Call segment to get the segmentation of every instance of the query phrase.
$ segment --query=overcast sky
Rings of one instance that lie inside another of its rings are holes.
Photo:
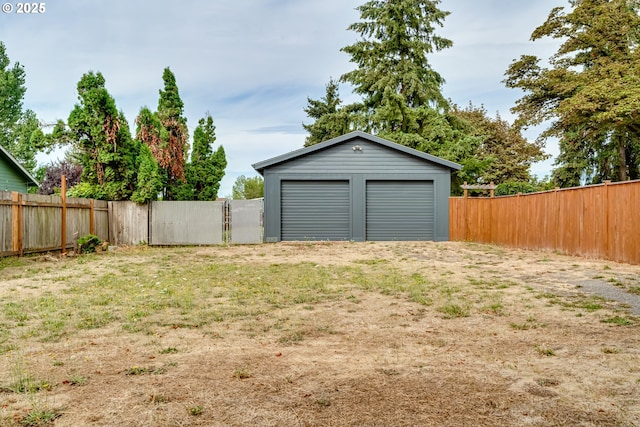
[[[233,183],[238,175],[256,176],[250,164],[303,147],[306,134],[301,124],[310,122],[303,111],[308,97],[319,100],[330,77],[337,78],[354,68],[341,48],[356,41],[357,35],[346,28],[360,18],[355,8],[365,0],[192,0],[188,1],[78,0],[59,0],[44,2],[45,12],[40,14],[17,14],[18,2],[1,0],[3,11],[13,5],[13,12],[0,14],[0,37],[12,62],[21,62],[26,72],[25,108],[34,110],[42,122],[66,120],[77,100],[76,85],[82,75],[90,70],[103,72],[108,90],[126,116],[133,134],[135,117],[143,105],[156,110],[163,69],[169,66],[176,76],[191,136],[199,119],[209,111],[216,125],[217,144],[223,144],[229,164],[218,195],[230,196]],[[497,112],[510,121],[514,118],[509,111],[521,94],[503,86],[504,73],[511,61],[523,54],[534,54],[546,59],[558,48],[553,40],[529,41],[532,31],[544,21],[553,7],[567,5],[567,0],[442,0],[440,8],[451,12],[439,34],[453,40],[454,47],[430,56],[430,64],[446,79],[443,94],[459,105],[484,105],[491,115]],[[553,159],[533,167],[534,174],[549,175]],[[341,98],[348,102],[356,100],[347,86],[341,86]],[[558,147],[548,143],[547,152],[556,156]],[[530,139],[537,137],[537,132],[530,131],[525,134]],[[39,157],[40,162],[52,161],[50,157]]]

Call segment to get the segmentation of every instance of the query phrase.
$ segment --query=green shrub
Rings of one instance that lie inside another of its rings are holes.
[[[100,246],[102,242],[100,238],[92,234],[88,234],[78,239],[78,254],[87,253],[92,253],[96,252],[96,248]]]

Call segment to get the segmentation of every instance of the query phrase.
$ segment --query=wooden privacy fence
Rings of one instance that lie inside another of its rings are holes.
[[[495,244],[527,249],[547,249],[567,254],[606,259],[640,265],[640,180],[558,190],[514,196],[487,198],[450,198],[450,239]]]
[[[12,192],[0,192],[0,256],[13,255],[21,255],[28,253],[63,250],[75,247],[77,238],[89,234],[94,234],[104,240],[109,240],[108,215],[108,206],[106,201],[31,194],[23,194]]]

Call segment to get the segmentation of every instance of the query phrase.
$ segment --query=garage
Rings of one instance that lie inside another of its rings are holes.
[[[398,240],[402,241],[423,240],[443,241],[449,238],[449,199],[451,184],[451,172],[461,169],[460,165],[360,131],[356,131],[315,145],[296,150],[252,165],[264,178],[264,242],[323,240],[383,241]]]

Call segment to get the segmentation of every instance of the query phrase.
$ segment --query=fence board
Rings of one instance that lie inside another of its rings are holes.
[[[623,186],[616,183],[608,186],[610,200],[619,200],[618,206],[613,206],[609,202],[608,211],[608,227],[609,235],[608,248],[612,256],[625,262],[636,263],[640,260],[640,223],[637,210],[640,205],[640,186]]]
[[[11,205],[12,196],[10,192],[0,192],[0,255],[4,255],[13,253],[12,246],[13,239],[12,228],[12,212],[13,208]]]
[[[108,232],[110,239],[110,243],[114,245],[135,245],[149,242],[149,218],[148,205],[141,205],[128,201],[108,201]]]
[[[25,252],[35,252],[45,250],[55,250],[61,248],[61,212],[62,202],[60,197],[56,196],[29,194],[23,194],[23,247]]]
[[[101,240],[110,242],[109,225],[109,221],[108,202],[101,200],[94,200],[94,234],[100,238]]]
[[[91,212],[91,199],[71,198],[67,198],[67,215],[66,240],[67,246],[76,247],[78,238],[85,236],[91,233],[91,227],[90,229],[91,220],[90,216]]]
[[[636,264],[640,264],[640,217],[637,213],[637,208],[640,204],[640,180],[575,188],[523,195],[492,198],[450,198],[450,240],[463,240],[497,244],[528,249],[548,249],[570,254]]]

